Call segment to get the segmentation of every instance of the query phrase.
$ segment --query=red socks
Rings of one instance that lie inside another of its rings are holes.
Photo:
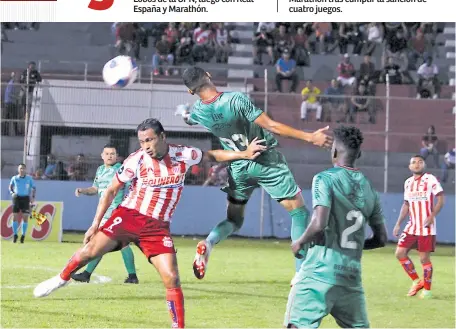
[[[79,268],[80,268],[80,250],[78,250],[71,258],[64,269],[62,271],[60,275],[61,278],[66,281],[70,280],[71,276],[71,274]]]
[[[399,260],[402,266],[411,279],[414,281],[419,278],[417,274],[413,263],[410,258],[407,257]]]
[[[425,290],[429,290],[431,289],[432,277],[433,269],[431,261],[430,263],[422,264],[423,270],[424,284],[424,288]]]
[[[172,320],[172,328],[185,328],[184,313],[185,313],[184,308],[184,298],[183,293],[181,288],[167,289],[166,293],[166,297],[168,309]]]

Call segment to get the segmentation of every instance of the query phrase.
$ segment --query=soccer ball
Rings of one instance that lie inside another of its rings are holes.
[[[128,56],[117,56],[106,63],[103,69],[102,73],[104,82],[108,85],[112,87],[122,88],[126,87],[136,81],[138,71],[138,67],[134,59]]]

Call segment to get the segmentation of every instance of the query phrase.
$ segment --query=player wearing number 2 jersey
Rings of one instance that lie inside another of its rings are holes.
[[[443,206],[444,202],[444,196],[442,187],[436,177],[431,174],[425,173],[425,162],[422,156],[418,155],[411,158],[409,168],[413,175],[405,181],[404,188],[404,201],[396,224],[392,233],[398,238],[401,222],[408,216],[410,219],[399,239],[396,251],[396,256],[406,272],[413,282],[407,296],[415,296],[419,290],[424,289],[419,296],[421,298],[431,298],[431,285],[433,269],[430,257],[430,253],[435,251],[436,235],[436,227],[435,218]],[[420,280],[413,263],[407,255],[412,248],[416,248],[419,253],[421,262],[423,269],[423,280]]]
[[[197,94],[200,99],[194,105],[191,113],[186,112],[182,113],[185,121],[191,125],[201,124],[218,138],[225,150],[241,151],[245,150],[249,142],[256,138],[264,139],[268,150],[254,161],[238,161],[230,164],[228,171],[229,176],[228,185],[223,189],[228,195],[227,218],[216,226],[205,240],[201,241],[198,245],[193,267],[195,276],[199,279],[203,278],[207,269],[208,258],[214,245],[225,239],[231,234],[242,226],[244,218],[244,209],[254,189],[260,186],[274,199],[281,203],[289,213],[292,219],[291,232],[292,241],[301,235],[307,225],[308,213],[298,186],[291,172],[283,155],[275,149],[277,142],[273,134],[284,136],[309,142],[322,147],[327,147],[331,145],[332,138],[324,134],[325,128],[312,133],[303,132],[272,120],[260,109],[254,106],[245,94],[238,92],[218,92],[211,80],[211,76],[201,68],[194,67],[185,70],[183,74],[183,81],[191,94]],[[296,272],[299,270],[302,260],[296,260]]]
[[[39,284],[34,291],[35,297],[45,297],[55,290],[64,286],[69,282],[71,274],[92,260],[105,254],[120,249],[133,242],[142,250],[149,262],[155,266],[161,277],[166,289],[166,298],[173,328],[184,328],[184,299],[180,284],[174,245],[170,231],[170,221],[180,199],[186,173],[191,166],[199,163],[204,155],[197,148],[167,144],[163,127],[159,121],[154,119],[147,119],[137,127],[137,134],[141,149],[129,156],[118,171],[99,202],[93,224],[85,234],[84,247],[77,251],[60,274]],[[243,159],[255,159],[264,148],[254,140],[244,152],[237,152],[220,150],[210,151],[206,153],[210,160],[222,162]],[[131,182],[129,193],[118,208],[114,210],[112,214],[105,224],[99,227],[106,212],[117,194],[128,182]]]
[[[291,247],[296,256],[305,244],[311,243],[305,260],[298,275],[298,281],[291,289],[287,305],[284,326],[290,328],[317,328],[326,314],[331,314],[342,328],[365,328],[369,326],[361,277],[361,258],[363,250],[383,247],[388,239],[378,195],[364,175],[354,165],[361,153],[360,148],[364,138],[356,127],[340,127],[334,130],[334,141],[332,152],[333,168],[321,172],[314,177],[312,186],[313,212],[311,221],[305,232]],[[366,223],[372,228],[373,237],[365,240],[365,227]]]

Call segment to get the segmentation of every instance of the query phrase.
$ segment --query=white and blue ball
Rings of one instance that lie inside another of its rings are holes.
[[[102,73],[104,82],[111,87],[122,88],[126,87],[134,83],[137,77],[138,71],[138,67],[134,59],[128,56],[117,56],[106,63],[103,69]]]

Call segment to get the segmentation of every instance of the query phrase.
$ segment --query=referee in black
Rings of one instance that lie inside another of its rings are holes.
[[[16,243],[18,238],[19,220],[21,213],[22,215],[22,235],[20,241],[23,244],[28,226],[28,221],[30,214],[30,205],[35,203],[35,199],[36,187],[33,178],[26,174],[26,165],[22,163],[18,167],[18,175],[13,176],[10,181],[9,190],[12,197],[13,209],[13,231],[14,233],[13,242]]]

